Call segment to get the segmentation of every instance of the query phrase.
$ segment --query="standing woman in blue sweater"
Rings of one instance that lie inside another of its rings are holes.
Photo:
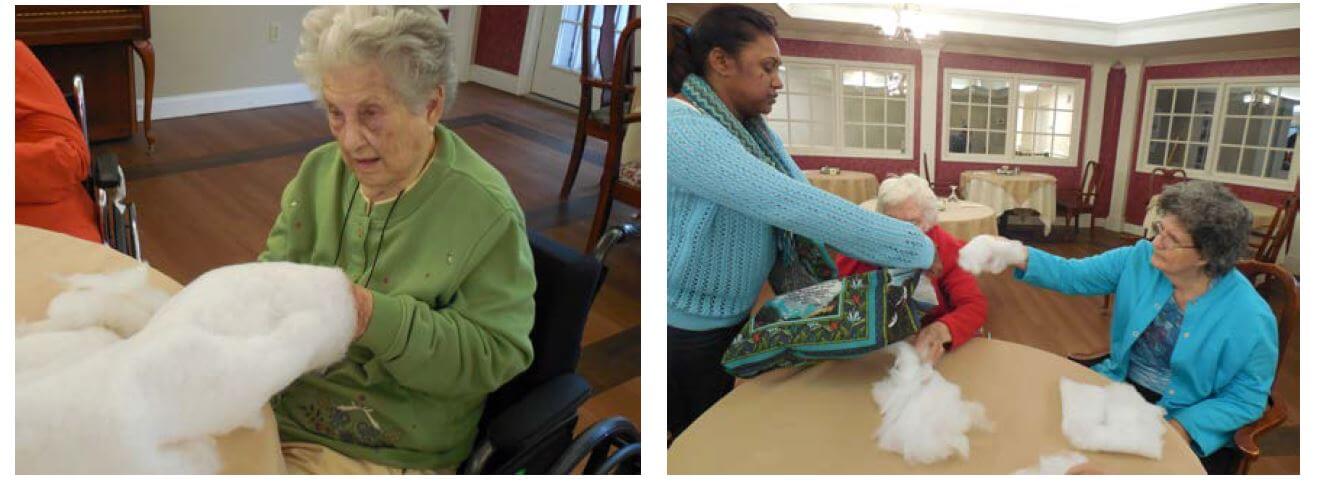
[[[867,210],[811,186],[764,120],[783,85],[780,76],[781,61],[774,18],[748,6],[724,5],[708,10],[670,52],[670,76],[682,82],[678,92],[668,103],[668,428],[675,437],[733,387],[733,378],[721,368],[720,358],[750,313],[776,259],[776,237],[788,231],[823,242],[850,256],[887,267],[937,269],[932,242],[915,226]]]

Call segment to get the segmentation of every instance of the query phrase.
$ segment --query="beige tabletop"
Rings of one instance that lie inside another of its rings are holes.
[[[1108,384],[1107,378],[1066,359],[1038,349],[1004,341],[976,338],[943,357],[936,368],[950,381],[961,386],[964,399],[982,402],[995,426],[994,432],[974,431],[968,434],[972,448],[967,461],[956,458],[926,466],[906,464],[901,455],[879,449],[873,436],[882,418],[871,396],[871,385],[884,377],[893,360],[890,354],[877,351],[854,360],[825,362],[808,368],[775,370],[741,384],[698,419],[674,441],[668,452],[669,474],[1007,474],[1039,463],[1039,456],[1071,449],[1061,431],[1060,376],[1091,384]],[[1162,460],[1124,454],[1083,452],[1094,465],[1111,474],[1204,474],[1198,458],[1172,428],[1166,427]]]
[[[816,187],[839,196],[853,203],[860,203],[877,197],[879,183],[875,175],[869,173],[845,170],[840,170],[838,174],[826,174],[816,170],[805,170],[804,173],[811,184]]]
[[[1007,210],[1019,208],[1033,209],[1040,213],[1046,236],[1050,233],[1056,213],[1056,189],[1057,179],[1051,174],[1032,172],[1025,172],[1015,175],[1001,175],[990,169],[989,171],[966,171],[961,174],[959,187],[963,197],[971,201],[989,206],[994,209],[997,215]]]
[[[940,208],[937,222],[940,227],[961,241],[966,242],[978,235],[985,234],[998,235],[997,224],[997,214],[993,209],[985,205],[965,200],[950,202],[940,198]],[[865,201],[859,205],[865,209],[879,212],[878,198]]]
[[[16,291],[15,314],[18,321],[34,321],[43,319],[48,302],[62,290],[51,274],[100,273],[120,270],[133,266],[137,261],[107,247],[60,233],[17,224],[15,239],[15,281]],[[224,465],[220,472],[230,474],[275,474],[283,471],[283,461],[280,451],[278,433],[272,411],[267,405],[262,411],[266,419],[260,430],[241,429],[216,438]],[[181,289],[181,284],[151,268],[149,278],[150,284],[174,294]]]
[[[1251,201],[1241,201],[1252,215],[1252,230],[1264,230],[1268,227],[1278,207],[1274,205]],[[1160,195],[1154,195],[1149,199],[1142,225],[1146,237],[1151,238],[1154,234],[1151,227],[1157,216],[1157,200]]]

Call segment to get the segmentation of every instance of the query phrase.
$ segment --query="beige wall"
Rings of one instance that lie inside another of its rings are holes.
[[[302,17],[312,6],[160,6],[151,7],[152,39],[156,55],[155,98],[159,97],[301,82],[301,78],[291,64],[297,48]],[[272,21],[279,24],[279,41],[268,40],[268,29]],[[139,64],[136,77],[141,99],[144,78]]]

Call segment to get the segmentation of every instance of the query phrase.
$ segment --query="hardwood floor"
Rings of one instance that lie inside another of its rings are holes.
[[[151,265],[184,284],[208,270],[228,264],[254,261],[279,210],[279,197],[286,183],[294,176],[306,151],[333,140],[321,111],[309,103],[158,121],[153,125],[158,145],[150,156],[140,138],[97,145],[95,151],[116,151],[126,172],[130,200],[138,205],[143,255]],[[443,122],[505,175],[525,213],[529,228],[576,249],[583,247],[593,217],[603,144],[591,139],[573,194],[562,204],[557,197],[575,130],[573,113],[560,107],[507,94],[475,84],[464,84]],[[619,244],[607,259],[608,276],[590,313],[584,335],[580,371],[591,384],[595,393],[583,408],[579,429],[611,415],[623,415],[640,426],[640,241]],[[628,219],[638,211],[622,204],[614,207],[612,225]]]

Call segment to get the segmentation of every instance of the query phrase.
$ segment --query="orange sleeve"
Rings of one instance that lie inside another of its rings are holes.
[[[16,74],[15,83],[15,178],[15,194],[17,203],[54,203],[66,198],[71,194],[82,193],[81,183],[89,173],[90,154],[80,128],[57,85],[30,49],[21,41],[17,41],[15,57]]]

